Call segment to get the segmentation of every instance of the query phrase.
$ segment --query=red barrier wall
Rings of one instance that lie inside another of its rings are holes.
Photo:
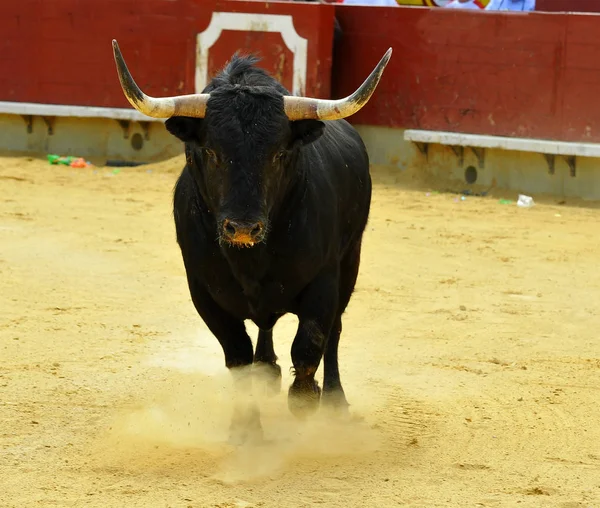
[[[328,98],[334,9],[344,33],[335,56],[333,98],[349,94],[363,81],[389,46],[394,47],[394,55],[371,102],[350,120],[363,124],[574,141],[600,142],[600,102],[597,98],[600,81],[600,38],[600,16],[539,13],[501,13],[422,8],[350,6],[308,3],[217,0],[52,0],[24,0],[5,3],[0,21],[0,101],[13,101],[115,107],[129,107],[119,87],[109,42],[116,37],[137,83],[149,94],[159,96],[193,92],[196,69],[196,34],[207,31],[213,11],[289,15],[293,16],[293,33],[308,40],[305,94]],[[258,48],[265,58],[262,64],[292,89],[292,56],[286,41],[277,33],[225,30],[209,50],[207,61],[208,74],[215,73],[237,48]]]
[[[336,14],[345,33],[334,57],[333,97],[341,97],[352,92],[365,78],[388,47],[394,47],[393,56],[372,101],[351,119],[355,123],[374,125],[562,140],[600,142],[600,82],[600,15],[481,12],[418,8],[377,8],[336,5]]]
[[[292,15],[295,31],[308,41],[308,64],[305,87],[305,94],[328,98],[330,91],[331,54],[334,6],[301,3],[212,0],[54,0],[21,0],[3,3],[0,21],[0,101],[10,101],[114,107],[130,107],[119,86],[112,54],[111,39],[116,38],[135,80],[148,94],[158,96],[193,93],[196,55],[196,35],[208,27],[213,11]],[[212,74],[224,64],[236,50],[251,48],[263,57],[262,65],[283,80],[284,85],[292,89],[292,56],[280,34],[255,31],[238,32],[225,31],[209,52],[208,71]]]
[[[600,2],[597,0],[536,0],[535,11],[555,12],[600,12]]]

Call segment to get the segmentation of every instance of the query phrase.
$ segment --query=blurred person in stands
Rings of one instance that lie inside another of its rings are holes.
[[[491,0],[485,10],[504,11],[535,11],[535,0]]]
[[[535,11],[535,0],[490,0],[487,6],[484,6],[480,0],[452,0],[444,7],[448,8],[469,9],[481,9],[491,11]]]
[[[446,3],[445,8],[468,9],[482,10],[486,8],[480,0],[452,0],[447,4]]]

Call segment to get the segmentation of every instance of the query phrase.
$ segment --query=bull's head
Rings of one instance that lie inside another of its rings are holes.
[[[367,102],[373,93],[391,56],[391,47],[363,84],[350,96],[337,100],[325,100],[287,95],[285,89],[262,71],[244,74],[242,69],[237,69],[239,76],[232,76],[236,69],[231,68],[216,84],[214,80],[203,93],[164,98],[155,98],[145,95],[136,84],[128,70],[117,43],[113,40],[113,49],[119,77],[125,95],[134,108],[148,116],[156,118],[167,118],[166,127],[174,135],[185,142],[187,163],[207,204],[215,216],[220,240],[239,246],[251,246],[264,240],[269,227],[269,218],[273,210],[281,206],[292,181],[296,178],[295,165],[300,147],[310,144],[321,136],[324,125],[321,120],[333,120],[345,118],[359,111]],[[248,69],[248,60],[244,60],[239,66]]]

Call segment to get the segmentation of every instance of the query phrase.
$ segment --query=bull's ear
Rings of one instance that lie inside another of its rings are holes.
[[[183,142],[187,142],[198,141],[202,120],[202,119],[186,117],[172,117],[166,120],[165,125],[168,131]]]
[[[292,144],[308,145],[316,140],[323,134],[324,124],[321,120],[300,120],[291,122],[292,136]]]

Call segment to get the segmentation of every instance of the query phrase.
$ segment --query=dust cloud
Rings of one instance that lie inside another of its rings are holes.
[[[251,390],[247,393],[236,392],[231,374],[223,367],[216,366],[223,363],[221,352],[215,351],[199,358],[196,367],[190,364],[190,354],[180,353],[177,358],[163,359],[161,367],[167,367],[153,381],[146,383],[145,392],[138,396],[136,403],[122,409],[115,415],[109,429],[94,442],[94,456],[106,467],[133,469],[167,465],[171,468],[179,463],[182,467],[196,459],[211,464],[210,472],[204,471],[216,481],[228,484],[277,477],[301,462],[324,461],[367,454],[377,451],[381,441],[379,434],[360,415],[360,394],[354,392],[351,415],[342,416],[322,406],[316,414],[301,421],[289,412],[287,405],[287,387],[293,379],[284,372],[281,392],[273,396],[266,387],[268,381],[259,369],[253,368],[249,378]],[[236,446],[229,443],[229,428],[236,400],[255,401],[260,407],[264,441]],[[204,340],[217,341],[212,337]]]

